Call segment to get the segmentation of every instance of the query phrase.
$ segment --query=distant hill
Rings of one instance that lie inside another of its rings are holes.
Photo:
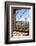
[[[30,22],[22,21],[16,21],[17,24],[28,24]]]

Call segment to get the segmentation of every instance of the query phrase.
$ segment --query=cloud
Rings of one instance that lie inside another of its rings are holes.
[[[16,21],[25,21],[25,18],[27,18],[27,21],[30,21],[30,16],[31,16],[31,10],[28,11],[28,9],[26,10],[26,12],[25,12],[25,9],[16,10],[16,12],[17,14],[16,14]],[[28,17],[29,14],[29,17]],[[25,13],[24,12],[25,12]]]

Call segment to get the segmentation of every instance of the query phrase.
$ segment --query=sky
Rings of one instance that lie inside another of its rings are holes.
[[[28,22],[29,21],[31,16],[31,9],[20,9],[16,10],[16,21],[25,21],[25,19],[26,17]]]

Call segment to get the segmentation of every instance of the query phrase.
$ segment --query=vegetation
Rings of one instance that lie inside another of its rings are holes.
[[[29,29],[29,23],[24,23],[26,24],[21,23],[17,24],[16,22],[16,26],[14,30],[16,31],[20,31],[18,30],[23,31],[24,31],[28,29]]]

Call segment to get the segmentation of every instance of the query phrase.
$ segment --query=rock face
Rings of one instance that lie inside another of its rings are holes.
[[[14,31],[13,33],[13,37],[16,36],[25,36],[29,35],[29,33],[19,32]]]

